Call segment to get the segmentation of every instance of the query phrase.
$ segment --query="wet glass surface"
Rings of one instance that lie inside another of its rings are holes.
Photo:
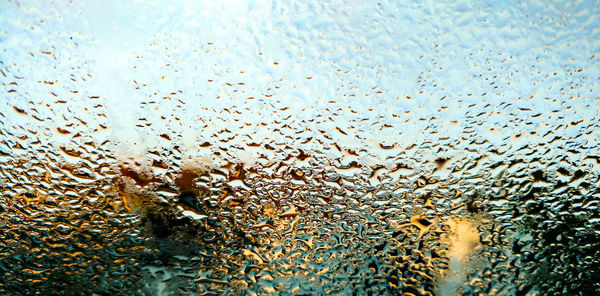
[[[600,122],[600,5],[594,1],[546,2],[390,1],[240,1],[220,3],[216,1],[138,2],[1,1],[0,14],[0,295],[592,295],[600,293],[600,152],[598,148]]]

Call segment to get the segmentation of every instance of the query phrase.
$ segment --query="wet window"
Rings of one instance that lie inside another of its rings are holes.
[[[172,3],[139,1],[10,1],[0,3],[0,295],[592,295],[600,293],[600,83],[600,5],[594,1],[537,2],[467,1],[176,1]]]

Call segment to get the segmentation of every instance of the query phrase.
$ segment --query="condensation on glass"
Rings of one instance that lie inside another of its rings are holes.
[[[594,1],[507,1],[378,1],[180,1],[172,3],[150,1],[1,1],[0,8],[0,288],[1,295],[224,295],[589,295],[600,293],[599,129],[600,85],[600,5]]]

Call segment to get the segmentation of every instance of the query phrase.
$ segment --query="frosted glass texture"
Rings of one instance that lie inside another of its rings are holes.
[[[0,295],[576,295],[600,294],[600,123],[600,4],[596,1],[241,1],[1,1],[0,15]]]

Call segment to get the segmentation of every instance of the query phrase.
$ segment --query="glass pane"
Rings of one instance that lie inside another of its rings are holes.
[[[600,152],[598,148],[600,109],[600,5],[595,1],[540,2],[536,1],[284,1],[110,1],[1,1],[0,12],[0,294],[15,295],[323,295],[592,295],[600,293]]]

